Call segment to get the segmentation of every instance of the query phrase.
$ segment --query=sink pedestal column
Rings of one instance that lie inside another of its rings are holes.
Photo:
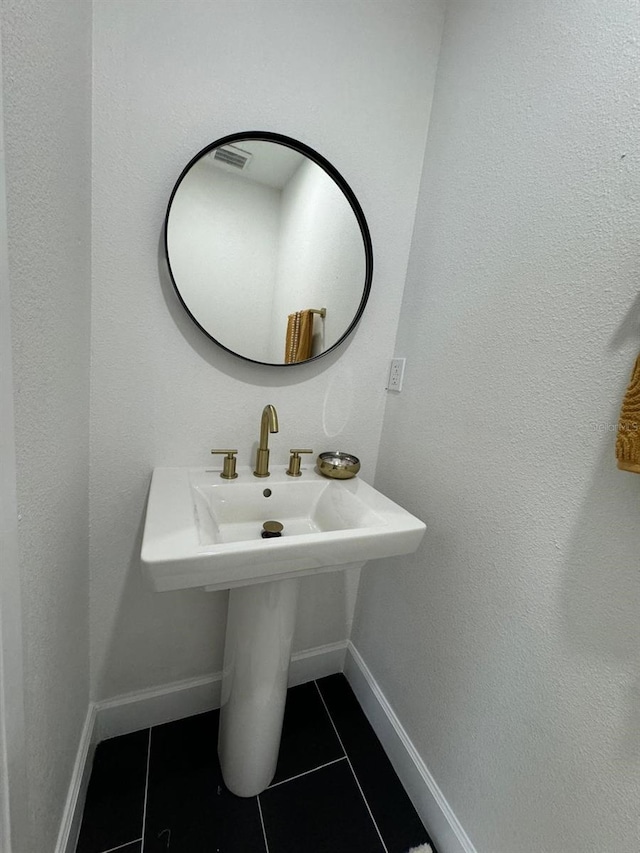
[[[227,788],[237,796],[253,797],[268,787],[275,773],[282,729],[292,642],[296,619],[299,578],[230,589],[224,658],[218,751],[223,777]]]

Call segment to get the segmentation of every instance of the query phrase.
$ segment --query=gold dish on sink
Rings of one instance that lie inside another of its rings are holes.
[[[337,451],[328,451],[320,454],[317,459],[317,466],[318,472],[324,476],[335,479],[349,479],[355,477],[361,468],[360,461],[356,456],[345,452]]]

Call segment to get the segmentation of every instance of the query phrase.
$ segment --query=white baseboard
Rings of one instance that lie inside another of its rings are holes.
[[[474,847],[427,767],[357,649],[350,641],[347,647],[344,671],[348,681],[423,822],[428,829],[439,853],[477,853]]]
[[[96,742],[218,708],[220,704],[222,673],[218,672],[210,675],[180,681],[103,700],[96,703]],[[292,654],[289,672],[289,686],[294,686],[330,674],[343,671],[347,641],[341,641]]]
[[[74,853],[77,842],[95,748],[100,741],[218,708],[220,703],[222,672],[188,679],[115,697],[111,699],[90,703],[80,741],[56,846],[55,853]],[[347,645],[347,641],[341,641],[292,654],[289,675],[289,687],[331,674],[343,671]]]
[[[215,709],[220,706],[220,698],[222,673],[214,674],[187,679],[114,697],[108,700],[102,700],[95,703],[96,713],[96,742],[119,736]]]
[[[329,675],[343,672],[348,641],[344,641],[328,644],[292,654],[289,671],[289,687],[294,686]]]
[[[55,853],[74,853],[78,838],[86,795],[96,743],[95,736],[96,709],[94,704],[90,702],[81,735],[68,792],[55,850]]]

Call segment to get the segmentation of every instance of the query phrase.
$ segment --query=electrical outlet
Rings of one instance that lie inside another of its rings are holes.
[[[404,358],[393,358],[391,362],[387,390],[398,392],[402,390],[403,377],[406,359]]]

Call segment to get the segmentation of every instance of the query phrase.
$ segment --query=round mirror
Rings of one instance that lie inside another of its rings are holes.
[[[199,328],[221,347],[247,360],[272,365],[290,365],[308,361],[330,352],[348,336],[362,315],[369,293],[372,275],[372,248],[368,228],[360,205],[344,179],[322,156],[303,144],[280,134],[249,132],[221,138],[198,153],[184,169],[172,191],[165,223],[165,246],[170,275],[181,303]]]

